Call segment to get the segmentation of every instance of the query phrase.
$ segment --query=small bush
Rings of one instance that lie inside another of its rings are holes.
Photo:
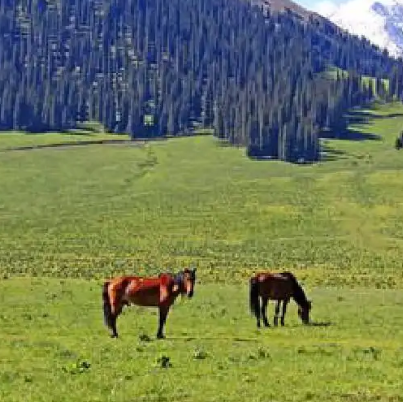
[[[194,351],[193,358],[197,360],[201,360],[206,359],[207,355],[207,354],[204,350],[200,349],[197,349]]]
[[[87,372],[88,372],[91,367],[91,363],[84,360],[82,361],[78,361],[68,366],[63,367],[62,369],[65,373],[74,374],[81,374]]]
[[[163,355],[159,357],[156,362],[157,366],[163,368],[167,368],[172,367],[172,363],[170,362],[170,358],[167,356]]]

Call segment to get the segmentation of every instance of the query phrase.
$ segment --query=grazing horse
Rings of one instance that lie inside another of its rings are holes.
[[[259,273],[253,276],[250,280],[250,310],[256,316],[257,322],[257,327],[260,327],[260,318],[262,315],[263,322],[266,327],[270,326],[267,317],[266,312],[269,299],[277,301],[274,320],[274,325],[278,326],[278,318],[280,310],[280,305],[282,301],[281,325],[284,326],[284,318],[286,313],[287,305],[292,297],[298,305],[298,314],[304,324],[308,324],[311,307],[311,301],[307,300],[305,293],[293,274],[289,272],[275,273],[265,272],[267,273]],[[260,298],[262,302],[260,305]]]
[[[193,296],[196,277],[196,268],[181,271],[175,275],[167,273],[160,274],[158,277],[147,277],[126,276],[114,278],[105,282],[103,286],[102,298],[105,324],[111,329],[111,338],[117,338],[118,334],[116,326],[116,321],[123,309],[123,307],[131,304],[148,307],[158,307],[159,311],[159,325],[157,335],[158,339],[164,338],[163,329],[170,308],[179,294],[186,295],[190,298]]]

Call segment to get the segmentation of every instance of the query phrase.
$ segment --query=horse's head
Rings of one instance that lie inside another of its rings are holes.
[[[196,268],[192,269],[190,269],[186,268],[182,273],[182,286],[181,293],[186,294],[189,298],[193,297],[196,278]]]
[[[310,319],[309,314],[310,316],[310,311],[312,306],[312,302],[308,300],[307,300],[306,304],[303,305],[298,307],[298,314],[300,318],[304,324],[309,324]]]

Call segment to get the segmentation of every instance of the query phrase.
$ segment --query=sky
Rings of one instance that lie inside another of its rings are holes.
[[[345,2],[345,0],[343,1],[337,0],[331,1],[333,0],[294,0],[294,2],[301,4],[301,5],[310,10],[311,10],[319,12],[327,11],[333,9],[337,6]]]

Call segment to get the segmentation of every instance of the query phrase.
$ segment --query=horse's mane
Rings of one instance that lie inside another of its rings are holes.
[[[184,272],[183,271],[179,271],[179,272],[173,275],[174,279],[174,282],[179,285],[180,284],[183,282],[183,276]]]
[[[180,271],[176,273],[170,272],[163,272],[158,275],[160,277],[163,275],[167,275],[171,276],[176,284],[180,284],[183,280],[183,277],[184,271]]]
[[[293,296],[298,305],[302,306],[306,306],[308,302],[306,295],[300,284],[298,282],[295,276],[291,272],[287,271],[281,273],[281,275],[286,277],[290,279],[292,283],[293,287]]]

